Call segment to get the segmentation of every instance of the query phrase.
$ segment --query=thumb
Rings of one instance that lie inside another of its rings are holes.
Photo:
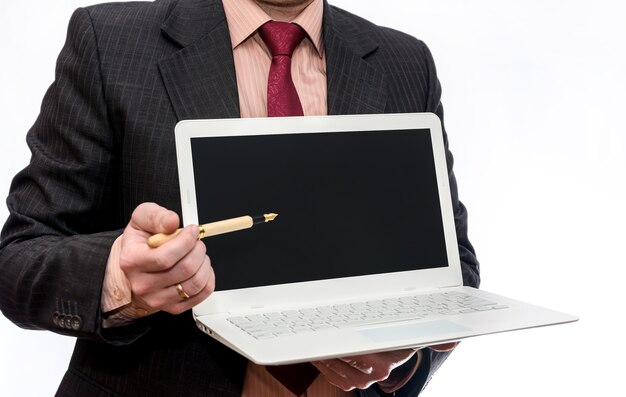
[[[139,230],[154,234],[157,233],[171,233],[177,230],[180,221],[178,215],[174,212],[158,205],[154,203],[143,203],[134,209],[129,226]]]

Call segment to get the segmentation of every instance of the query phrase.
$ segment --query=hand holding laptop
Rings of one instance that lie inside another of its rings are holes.
[[[421,352],[413,349],[405,349],[394,351],[362,355],[344,358],[317,361],[312,363],[325,377],[330,383],[345,391],[349,391],[355,388],[365,389],[377,382],[384,392],[389,393],[404,385],[397,382],[407,381],[419,365],[421,358]],[[391,378],[391,372],[411,359],[414,354],[418,355],[415,365],[410,368],[405,372]],[[451,351],[456,347],[457,343],[449,343],[429,347],[432,349],[441,352]]]

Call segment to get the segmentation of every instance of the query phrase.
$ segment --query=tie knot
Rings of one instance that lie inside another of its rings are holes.
[[[299,26],[293,23],[276,21],[271,21],[266,23],[259,28],[259,32],[260,36],[267,46],[272,56],[283,55],[290,57],[295,49],[305,37],[305,31]]]

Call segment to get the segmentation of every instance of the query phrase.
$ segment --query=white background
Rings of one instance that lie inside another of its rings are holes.
[[[481,396],[624,395],[623,378],[624,295],[619,292],[624,273],[626,139],[623,117],[626,110],[626,32],[623,1],[537,0],[516,1],[504,0],[379,1],[337,0],[333,3],[382,25],[394,27],[427,41],[435,57],[443,87],[447,129],[454,154],[461,197],[470,210],[470,234],[482,264],[483,288],[578,315],[582,319],[576,324],[478,338],[464,342],[433,380],[424,396]],[[96,2],[84,0],[28,1],[1,1],[0,6],[0,126],[0,197],[6,197],[12,176],[27,163],[29,156],[23,137],[38,115],[40,100],[53,78],[54,62],[64,40],[67,23],[73,9]],[[0,315],[0,389],[3,395],[53,396],[71,355],[73,340],[46,332],[20,330]],[[0,206],[0,222],[7,217],[6,206]]]

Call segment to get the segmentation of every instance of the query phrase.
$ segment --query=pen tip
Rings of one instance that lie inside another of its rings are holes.
[[[274,213],[270,213],[268,214],[264,214],[265,220],[265,222],[269,222],[274,220],[278,215],[279,214]]]

